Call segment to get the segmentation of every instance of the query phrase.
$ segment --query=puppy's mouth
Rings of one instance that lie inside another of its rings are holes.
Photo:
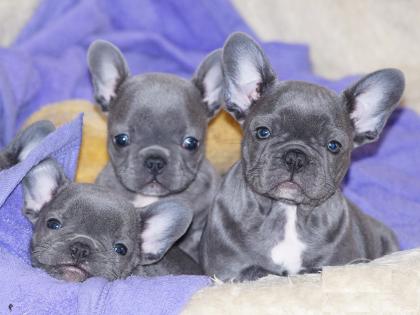
[[[276,196],[277,199],[285,200],[286,202],[297,203],[297,204],[302,202],[304,198],[304,195],[303,190],[300,185],[292,181],[288,180],[283,182],[282,182],[276,186],[271,190],[271,193]]]
[[[84,281],[91,276],[87,270],[82,267],[78,265],[68,264],[61,264],[63,265],[58,265],[55,267],[57,271],[61,276],[62,279],[71,282],[82,282]]]
[[[170,192],[163,184],[159,182],[157,178],[153,178],[150,182],[143,186],[140,192],[141,193],[145,195],[152,196],[162,196],[170,193]]]

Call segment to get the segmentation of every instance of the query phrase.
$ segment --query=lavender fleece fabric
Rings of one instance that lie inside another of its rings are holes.
[[[99,38],[109,40],[121,48],[134,74],[159,71],[172,73],[189,78],[205,55],[214,49],[221,47],[227,36],[234,31],[243,31],[255,36],[227,0],[179,0],[175,1],[143,0],[45,0],[12,47],[0,49],[0,147],[9,142],[23,121],[41,106],[48,103],[74,98],[92,99],[92,91],[86,64],[86,49],[92,41]],[[49,152],[56,156],[71,176],[75,165],[67,161],[75,161],[76,145],[72,146],[70,137],[50,135],[43,149],[36,150],[28,160],[0,174],[0,265],[2,276],[0,280],[0,313],[7,313],[9,304],[18,313],[32,313],[127,314],[134,313],[157,314],[177,313],[190,294],[208,283],[206,278],[170,277],[151,279],[134,278],[110,283],[100,279],[91,279],[82,284],[68,284],[52,279],[43,272],[32,269],[29,265],[27,250],[30,227],[20,214],[22,199],[20,188],[16,185],[32,163]],[[393,115],[380,141],[357,149],[354,154],[353,164],[344,184],[345,194],[365,211],[395,229],[403,249],[420,246],[420,118],[410,110],[402,109]],[[307,46],[279,43],[263,43],[264,49],[281,79],[303,80],[320,84],[338,92],[353,82],[358,76],[349,77],[336,81],[325,80],[313,74]],[[80,129],[80,120],[60,130],[56,133],[77,133]],[[104,305],[107,298],[110,305]]]

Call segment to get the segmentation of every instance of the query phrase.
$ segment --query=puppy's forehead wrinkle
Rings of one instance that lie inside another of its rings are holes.
[[[143,134],[149,132],[154,132],[153,138],[157,137],[155,133],[165,130],[171,130],[171,136],[193,131],[199,133],[207,127],[207,110],[201,98],[199,90],[189,81],[174,76],[162,74],[148,74],[130,78],[123,86],[115,102],[115,106],[111,107],[111,114],[109,117],[109,127],[112,135],[123,132],[129,132],[132,134]],[[161,128],[164,124],[168,128]],[[166,133],[163,138],[169,137]],[[129,125],[130,130],[127,129]]]
[[[137,123],[130,126],[130,127],[137,132],[141,131],[160,132],[167,132],[171,134],[181,132],[185,132],[190,129],[199,131],[197,130],[202,127],[196,122],[192,120],[186,119],[187,115],[181,108],[184,106],[175,107],[165,109],[160,112],[153,108],[149,107],[142,108],[142,109],[133,115],[138,118]],[[162,126],[167,126],[167,128],[162,128]]]
[[[113,194],[110,196],[109,190],[96,185],[84,184],[70,184],[67,188],[60,192],[49,206],[47,217],[59,216],[63,221],[78,222],[84,225],[89,225],[100,229],[106,226],[108,231],[117,230],[124,226],[124,222],[131,219],[135,216],[135,210],[131,203],[127,201],[122,197]]]
[[[177,107],[182,111],[180,104],[176,104],[181,102],[186,105],[184,110],[187,115],[188,110],[196,111],[199,110],[205,114],[206,110],[202,103],[200,91],[191,82],[175,76],[167,74],[146,74],[133,77],[126,81],[122,86],[116,102],[118,105],[112,111],[112,113],[123,111],[127,111],[130,107],[140,107],[149,106],[158,110],[160,109],[164,111],[172,107]]]
[[[124,219],[120,212],[117,212],[112,209],[103,207],[98,211],[93,211],[92,207],[81,202],[82,203],[73,203],[66,212],[63,217],[63,223],[69,222],[73,223],[77,221],[80,223],[80,226],[84,226],[88,229],[94,230],[98,232],[104,231],[114,232],[118,231],[124,224]],[[79,218],[76,221],[75,218]]]
[[[145,94],[145,97],[148,96],[146,92],[150,92],[150,95],[155,96],[165,97],[169,99],[175,96],[181,96],[188,92],[194,91],[193,86],[191,82],[174,75],[161,73],[149,73],[147,74],[134,76],[127,80],[121,88],[126,89],[129,94]],[[161,93],[163,89],[167,89],[165,93]],[[198,89],[196,92],[199,93]]]
[[[272,124],[279,124],[280,126],[286,123],[293,125],[300,124],[302,119],[312,115],[316,117],[320,115],[324,115],[329,123],[340,126],[346,127],[349,122],[346,113],[343,109],[344,104],[343,99],[334,92],[319,86],[305,82],[295,81],[278,82],[274,87],[268,90],[256,103],[251,109],[252,113],[249,117],[260,119],[265,116],[276,117],[272,120]]]
[[[316,113],[305,115],[301,115],[300,111],[289,107],[283,110],[277,120],[272,125],[277,141],[284,141],[291,138],[300,139],[304,139],[308,141],[315,138],[320,135],[330,132],[333,126],[336,126],[336,122],[328,115],[321,113]]]

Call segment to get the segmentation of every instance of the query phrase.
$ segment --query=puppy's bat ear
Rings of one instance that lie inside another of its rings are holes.
[[[35,122],[22,131],[20,131],[14,139],[0,154],[0,170],[6,168],[10,167],[22,160],[49,134],[55,130],[55,126],[49,121],[45,120]]]
[[[238,122],[242,123],[246,116],[251,105],[263,95],[266,90],[275,82],[276,78],[275,74],[261,47],[250,37],[243,33],[234,33],[226,40],[223,50],[222,61],[225,85],[224,84],[226,108]]]
[[[222,51],[221,49],[217,49],[209,54],[198,67],[193,77],[192,81],[197,87],[200,90],[203,100],[207,107],[209,119],[216,115],[224,102],[223,91],[223,74],[221,61]]]
[[[50,158],[41,162],[30,170],[23,180],[24,200],[24,206],[23,213],[34,225],[38,217],[39,213],[45,204],[47,204],[55,196],[59,189],[69,182],[60,166],[59,166],[55,160]]]
[[[191,223],[193,215],[192,211],[181,203],[171,200],[173,201],[165,201],[157,202],[145,208],[139,209],[140,221],[142,227],[140,236],[141,246],[141,254],[140,261],[142,265],[147,265],[159,261],[178,239],[184,235]]]
[[[17,140],[15,144],[15,150],[18,155],[18,159],[21,161],[26,158],[33,149],[47,136],[55,130],[55,125],[50,121],[46,120],[42,120],[34,123],[29,126],[20,133],[18,135],[16,139]]]
[[[91,75],[94,88],[95,100],[101,107],[104,112],[109,111],[110,104],[116,96],[118,88],[129,75],[129,68],[120,50],[116,46],[109,42],[102,40],[96,40],[89,46],[87,59],[88,65]]]
[[[402,96],[405,85],[405,81],[403,73],[399,70],[395,69],[384,69],[372,73],[364,77],[351,87],[343,92],[343,97],[354,126],[355,131],[354,138],[354,145],[356,146],[377,140],[389,117],[398,104]]]

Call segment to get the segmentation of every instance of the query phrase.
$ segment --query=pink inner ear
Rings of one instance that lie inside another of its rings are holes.
[[[380,124],[381,116],[381,112],[378,112],[378,107],[381,103],[382,95],[381,91],[376,89],[372,89],[371,91],[361,94],[357,97],[354,105],[354,109],[350,116],[354,122],[357,133],[362,133],[376,130]]]
[[[24,191],[25,207],[32,210],[36,211],[40,211],[42,207],[52,199],[57,189],[62,183],[59,178],[58,170],[52,165],[50,160],[44,160],[30,171],[27,175],[30,180],[30,186],[24,185]]]
[[[106,102],[111,102],[109,101],[117,95],[115,95],[115,91],[117,84],[117,79],[109,79],[106,81],[102,82],[98,80],[96,84],[97,92],[99,94],[104,98]]]
[[[257,100],[260,96],[260,94],[258,88],[258,87],[261,82],[259,80],[255,80],[245,84],[242,86],[242,90],[244,93],[248,98],[250,102]]]

